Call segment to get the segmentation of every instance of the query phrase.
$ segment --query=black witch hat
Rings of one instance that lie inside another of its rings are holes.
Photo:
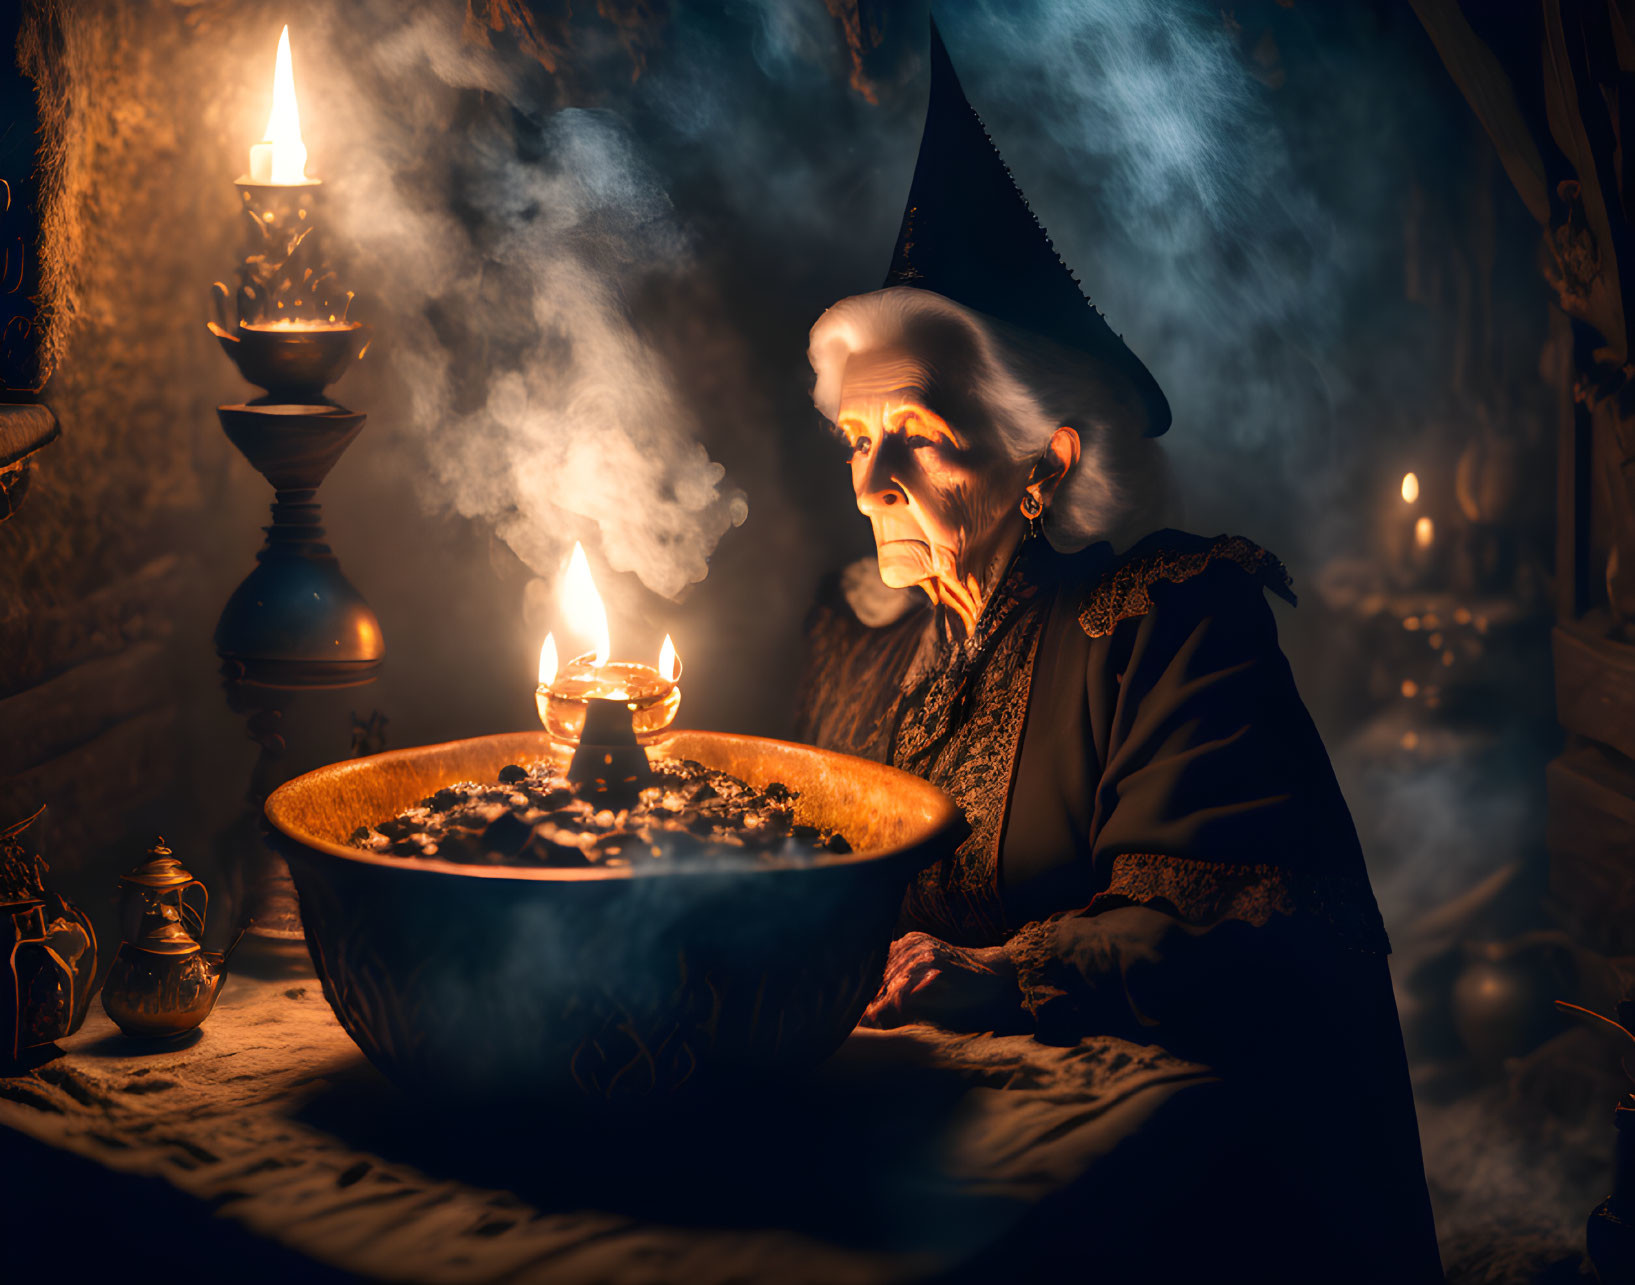
[[[898,241],[885,286],[909,286],[934,292],[977,312],[1048,339],[1104,365],[1128,383],[1146,410],[1146,436],[1161,435],[1172,421],[1167,399],[1149,370],[1108,325],[1056,251],[965,96],[933,18],[930,33],[930,97],[922,141]]]

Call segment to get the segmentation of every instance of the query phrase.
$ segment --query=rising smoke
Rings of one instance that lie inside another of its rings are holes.
[[[1427,86],[1394,84],[1377,52],[1352,58],[1339,49],[1379,50],[1382,36],[1361,10],[1269,13],[1264,5],[1229,10],[1196,0],[982,3],[962,11],[955,57],[966,52],[967,84],[1060,248],[1115,327],[1154,368],[1174,407],[1175,427],[1166,440],[1198,520],[1210,526],[1236,519],[1251,536],[1287,550],[1329,554],[1356,542],[1355,505],[1335,512],[1335,495],[1353,484],[1357,439],[1376,437],[1397,406],[1362,400],[1368,371],[1401,350],[1393,314],[1400,303],[1400,202],[1418,158],[1441,141],[1433,128],[1416,140],[1407,125],[1413,115],[1442,117],[1426,103]],[[1421,403],[1437,381],[1427,361],[1406,374],[1390,399]],[[1244,500],[1257,493],[1272,502],[1251,515]]]
[[[378,307],[397,327],[384,355],[412,398],[412,420],[427,457],[426,496],[491,526],[529,568],[552,579],[575,538],[584,538],[614,571],[632,572],[653,592],[673,598],[707,574],[709,557],[724,532],[745,519],[748,504],[697,440],[695,420],[663,363],[632,325],[628,299],[648,275],[684,275],[695,268],[688,234],[626,123],[610,110],[552,109],[549,77],[518,54],[507,59],[462,38],[460,16],[453,6],[422,4],[384,9],[361,58],[331,67],[352,110],[342,169],[347,194],[338,231],[374,284]]]

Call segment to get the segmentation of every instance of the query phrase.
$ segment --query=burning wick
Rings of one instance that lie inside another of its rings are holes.
[[[583,730],[589,701],[594,699],[622,701],[628,705],[638,739],[650,741],[670,725],[679,706],[681,666],[671,637],[665,635],[657,668],[639,663],[609,660],[611,649],[606,613],[581,545],[576,543],[562,585],[562,607],[570,631],[592,641],[592,649],[562,664],[554,635],[548,633],[541,647],[535,703],[543,726],[559,741],[576,744]]]
[[[1420,491],[1419,479],[1414,472],[1409,472],[1404,475],[1401,485],[1401,494],[1404,502],[1411,505],[1417,502]]]
[[[250,151],[249,180],[255,183],[282,186],[309,185],[319,181],[306,177],[304,169],[308,153],[301,136],[299,113],[294,87],[288,25],[282,31],[278,45],[273,86],[272,106],[263,141],[252,145]]]

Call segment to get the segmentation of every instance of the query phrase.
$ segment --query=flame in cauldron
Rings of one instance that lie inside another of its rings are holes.
[[[549,687],[554,681],[559,668],[559,659],[554,637],[551,633],[547,633],[541,648],[538,671],[538,683],[540,687]]]
[[[562,607],[570,628],[574,633],[591,640],[594,666],[607,665],[611,650],[608,622],[604,606],[593,580],[586,556],[580,543],[576,541],[562,585]]]

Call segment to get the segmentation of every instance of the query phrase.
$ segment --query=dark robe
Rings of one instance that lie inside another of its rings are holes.
[[[1386,961],[1388,944],[1351,819],[1318,734],[1296,691],[1263,589],[1294,599],[1280,563],[1248,541],[1160,531],[1118,558],[1106,544],[1067,557],[1040,541],[1025,542],[968,641],[950,644],[928,604],[881,629],[864,627],[837,593],[827,593],[809,624],[810,655],[801,690],[800,735],[814,744],[893,763],[948,790],[972,828],[954,856],[924,872],[906,894],[901,926],[966,946],[1003,946],[1017,968],[1023,1009],[1039,1038],[1067,1043],[1089,1034],[1115,1034],[1213,1065],[1263,1123],[1264,1149],[1212,1160],[1232,1175],[1233,1224],[1257,1244],[1245,1218],[1263,1222],[1263,1279],[1415,1281],[1441,1279],[1400,1032]]]

